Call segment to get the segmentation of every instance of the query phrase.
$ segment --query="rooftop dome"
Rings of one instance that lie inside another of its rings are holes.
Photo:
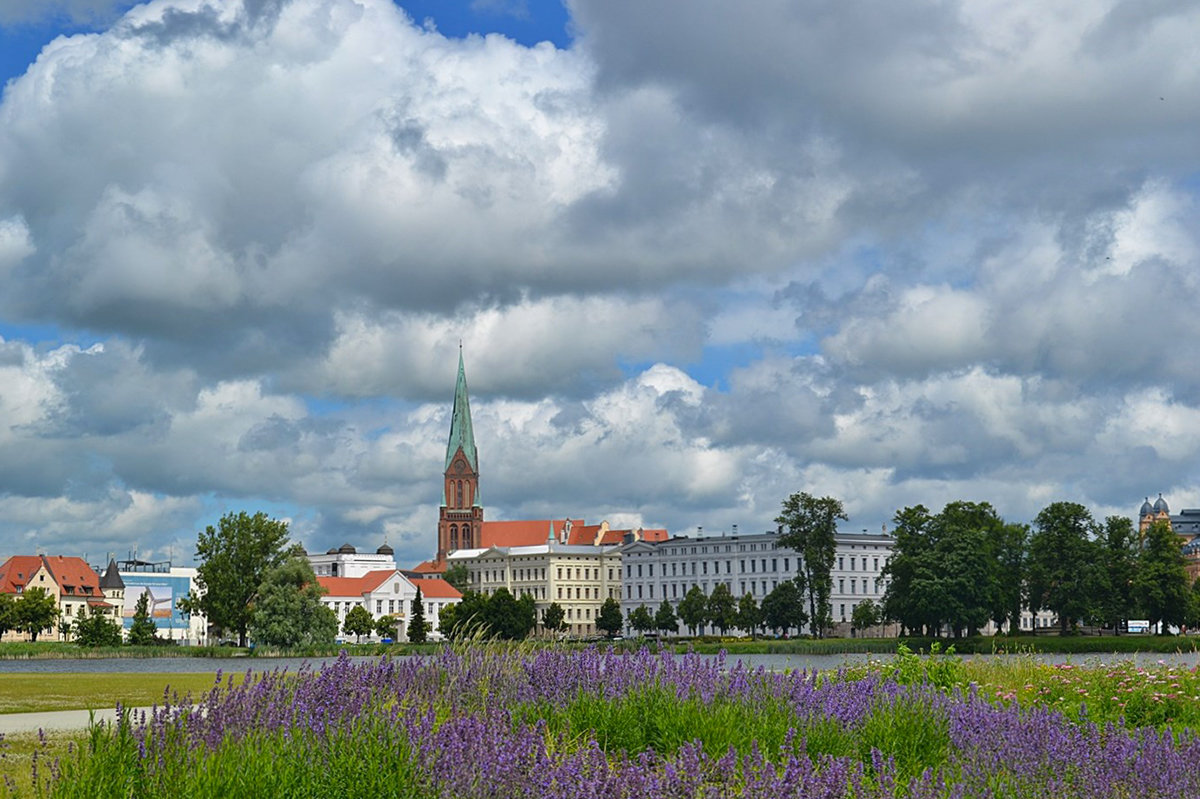
[[[1154,504],[1153,508],[1156,513],[1158,512],[1169,513],[1169,508],[1165,500],[1160,492],[1158,497]]]
[[[1153,514],[1153,507],[1149,501],[1147,496],[1144,502],[1140,508],[1139,512],[1139,516],[1142,517]]]
[[[328,555],[334,555],[338,554],[338,552],[337,548],[331,548],[325,553]]]
[[[338,550],[338,554],[356,554],[356,550],[353,546],[348,543],[344,543]]]
[[[385,543],[377,549],[377,554],[384,555],[393,555],[395,550]]]

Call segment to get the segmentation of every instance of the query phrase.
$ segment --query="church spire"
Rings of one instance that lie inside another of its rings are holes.
[[[477,455],[470,412],[468,391],[462,350],[460,345],[460,355],[450,431],[447,447],[445,465],[448,470],[460,447],[473,471],[478,471]]]

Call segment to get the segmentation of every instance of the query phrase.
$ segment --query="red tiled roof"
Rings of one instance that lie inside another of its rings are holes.
[[[328,595],[343,597],[349,596],[360,597],[365,593],[375,590],[388,579],[397,574],[396,570],[376,570],[359,577],[331,577],[321,576],[317,578],[319,584],[327,590]]]
[[[498,547],[534,546],[547,543],[551,520],[492,521],[483,521],[479,548]],[[556,539],[560,535],[566,520],[553,520]]]
[[[434,561],[423,561],[411,570],[420,573],[432,573],[441,574],[445,572],[446,568],[446,562],[439,563]]]
[[[650,542],[662,542],[668,540],[670,536],[666,529],[643,529],[642,534],[642,540]]]
[[[462,595],[457,589],[443,579],[437,578],[425,578],[416,581],[415,584],[425,598],[437,598],[460,599]]]
[[[60,556],[43,556],[43,560],[50,571],[62,594],[68,596],[105,596],[99,585],[99,577],[83,559],[78,557],[66,557]]]
[[[27,585],[28,581],[32,576],[42,565],[41,556],[12,556],[0,566],[0,593],[13,594]]]

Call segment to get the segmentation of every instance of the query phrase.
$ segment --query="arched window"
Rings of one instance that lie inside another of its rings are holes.
[[[454,550],[458,549],[458,529],[457,525],[451,525],[450,530],[450,549]]]
[[[457,503],[456,507],[461,508],[465,507],[463,503],[463,483],[460,479],[457,483]]]
[[[469,526],[464,525],[463,532],[463,549],[469,549],[473,548],[472,538],[472,532]]]

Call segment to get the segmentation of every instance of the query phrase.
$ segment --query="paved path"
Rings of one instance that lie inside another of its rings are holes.
[[[63,711],[0,714],[0,734],[9,735],[24,733],[35,733],[40,729],[47,731],[87,730],[90,716],[88,710],[67,710]],[[113,722],[117,716],[114,708],[92,710],[95,721]]]

